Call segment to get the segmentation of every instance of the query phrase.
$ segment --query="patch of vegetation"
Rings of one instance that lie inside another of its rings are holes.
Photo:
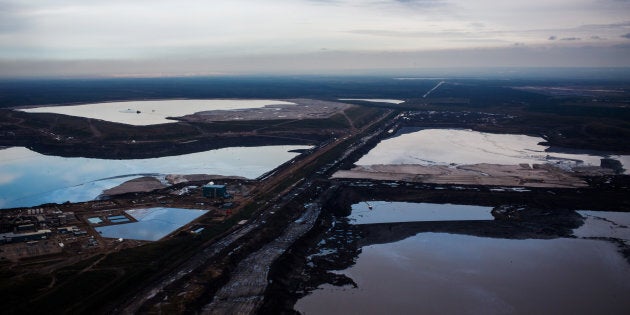
[[[86,309],[86,306],[83,305],[90,297],[107,288],[108,285],[117,279],[117,272],[112,270],[96,270],[84,272],[74,279],[63,283],[51,292],[32,302],[29,306],[29,311],[34,311],[38,313],[45,312],[49,310],[64,310],[69,311],[68,305],[80,305],[78,309]]]
[[[104,79],[10,80],[0,80],[0,107],[9,107],[30,105],[73,104],[109,101],[189,98],[190,99],[235,98],[247,99],[252,98],[271,98],[275,99],[302,98],[335,99],[339,97],[354,98],[418,98],[436,84],[439,80],[395,80],[390,77],[372,77],[368,76],[352,77],[327,77],[311,76],[297,77],[290,77],[206,77],[184,78],[126,78]]]

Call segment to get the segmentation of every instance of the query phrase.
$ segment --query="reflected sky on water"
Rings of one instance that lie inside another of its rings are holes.
[[[442,233],[421,233],[398,242],[363,247],[355,265],[340,272],[353,279],[359,287],[323,285],[297,302],[295,309],[305,314],[625,314],[630,307],[630,266],[617,251],[614,244],[599,240],[565,239],[540,240],[536,239],[520,240],[501,239]]]
[[[95,228],[103,237],[112,238],[118,238],[139,240],[152,241],[157,241],[195,219],[208,212],[207,210],[186,209],[157,207],[157,208],[138,209],[126,210],[125,212],[139,221],[137,222],[99,227]]]
[[[484,133],[470,130],[452,129],[425,129],[419,131],[404,133],[382,141],[358,161],[356,165],[399,164],[442,165],[464,165],[484,163],[507,165],[551,163],[566,168],[577,166],[599,166],[601,158],[608,157],[619,160],[625,167],[627,174],[629,169],[630,156],[608,155],[603,153],[598,155],[593,152],[586,154],[554,152],[545,152],[549,147],[538,143],[546,141],[542,138],[524,135]]]
[[[169,123],[174,123],[178,121],[166,119],[168,117],[180,117],[198,112],[216,110],[234,110],[255,108],[259,108],[269,105],[294,105],[294,103],[284,101],[270,100],[242,100],[232,99],[228,100],[218,99],[203,100],[185,99],[180,100],[166,100],[132,101],[97,103],[78,105],[38,107],[21,110],[32,113],[53,113],[104,120],[114,122],[132,125],[149,125]]]
[[[35,206],[44,203],[62,203],[67,201],[76,202],[91,200],[99,196],[103,190],[114,187],[128,180],[146,175],[183,174],[205,174],[239,176],[250,178],[255,178],[275,168],[299,154],[289,150],[311,148],[308,146],[284,145],[282,146],[245,147],[233,147],[175,156],[145,159],[117,160],[86,158],[69,158],[43,155],[23,147],[14,147],[0,150],[0,208]]]

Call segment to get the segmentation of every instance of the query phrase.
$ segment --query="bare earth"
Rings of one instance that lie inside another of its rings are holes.
[[[575,174],[550,165],[542,164],[536,164],[531,167],[527,164],[515,165],[474,164],[453,167],[438,165],[429,166],[419,165],[379,165],[359,166],[349,170],[341,170],[333,174],[332,178],[361,179],[388,180],[442,184],[483,185],[500,186],[535,187],[564,188],[573,188],[586,187],[587,183]],[[579,175],[594,175],[608,172],[602,169],[598,168],[593,170],[581,169]]]
[[[133,179],[115,187],[108,189],[103,192],[103,195],[110,196],[128,193],[137,192],[148,192],[159,189],[167,187],[157,179],[153,177],[141,177],[139,178]]]
[[[291,99],[285,100],[294,103],[298,105],[268,105],[262,108],[258,108],[238,110],[223,110],[205,111],[177,118],[178,120],[190,122],[199,122],[251,120],[306,119],[316,119],[327,118],[346,109],[353,105],[338,102],[334,102],[306,99]]]
[[[166,176],[166,180],[171,184],[176,184],[188,182],[207,181],[205,182],[224,180],[247,180],[247,178],[238,176],[224,176],[220,175],[198,174],[183,175],[177,174],[170,174]]]
[[[103,196],[111,196],[129,193],[144,192],[148,192],[168,187],[159,180],[153,177],[147,176],[130,180],[112,188],[108,189],[103,192]],[[237,176],[226,176],[218,175],[196,174],[186,175],[172,174],[168,174],[165,179],[170,185],[194,181],[206,181],[206,182],[230,179],[231,180],[237,179],[238,180],[246,180],[246,178]]]

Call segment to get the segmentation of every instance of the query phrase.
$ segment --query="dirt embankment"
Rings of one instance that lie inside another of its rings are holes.
[[[103,191],[103,196],[111,196],[129,193],[136,192],[149,192],[155,190],[161,189],[167,187],[161,182],[157,178],[147,176],[134,179],[127,181],[122,184],[112,188]]]
[[[579,177],[574,173],[568,172],[550,165],[542,164],[534,164],[532,168],[527,164],[513,165],[475,164],[454,167],[439,165],[380,165],[358,166],[350,170],[340,170],[334,174],[332,178],[382,180],[442,184],[479,185],[509,186],[516,187],[576,188],[589,186],[584,179]],[[613,170],[599,168],[583,169],[580,174],[585,175],[613,175]]]
[[[238,110],[221,110],[205,111],[192,114],[177,118],[177,120],[189,122],[205,122],[228,121],[245,121],[268,120],[284,120],[288,119],[292,120],[301,119],[321,119],[330,117],[335,114],[342,112],[353,105],[344,103],[306,99],[290,99],[285,101],[294,102],[297,105],[268,105],[262,108],[258,108]]]

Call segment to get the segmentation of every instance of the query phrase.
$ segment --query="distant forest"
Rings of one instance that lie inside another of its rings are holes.
[[[445,110],[519,108],[531,111],[575,116],[608,117],[620,119],[630,119],[630,106],[602,106],[603,102],[592,102],[592,97],[578,96],[553,96],[512,88],[531,86],[594,86],[603,87],[610,86],[626,92],[608,97],[602,101],[630,105],[630,81],[603,79],[593,80],[581,79],[478,79],[474,78],[462,79],[453,78],[399,79],[389,77],[365,76],[332,77],[314,76],[277,77],[205,77],[183,78],[126,78],[104,79],[54,79],[0,80],[0,108],[41,105],[53,105],[130,100],[187,98],[191,99],[232,98],[270,98],[275,99],[298,98],[311,98],[329,100],[340,98],[376,98],[409,100],[401,105],[354,102],[365,106],[381,106],[405,110]],[[425,99],[421,97],[442,80],[448,81]],[[578,106],[565,106],[569,104]]]
[[[21,80],[8,80],[0,81],[0,108],[21,106],[64,104],[122,100],[187,98],[193,99],[216,98],[313,98],[323,99],[346,98],[394,98],[398,99],[419,98],[436,84],[440,80],[397,80],[390,78],[368,77],[216,77],[206,78],[93,79]]]

